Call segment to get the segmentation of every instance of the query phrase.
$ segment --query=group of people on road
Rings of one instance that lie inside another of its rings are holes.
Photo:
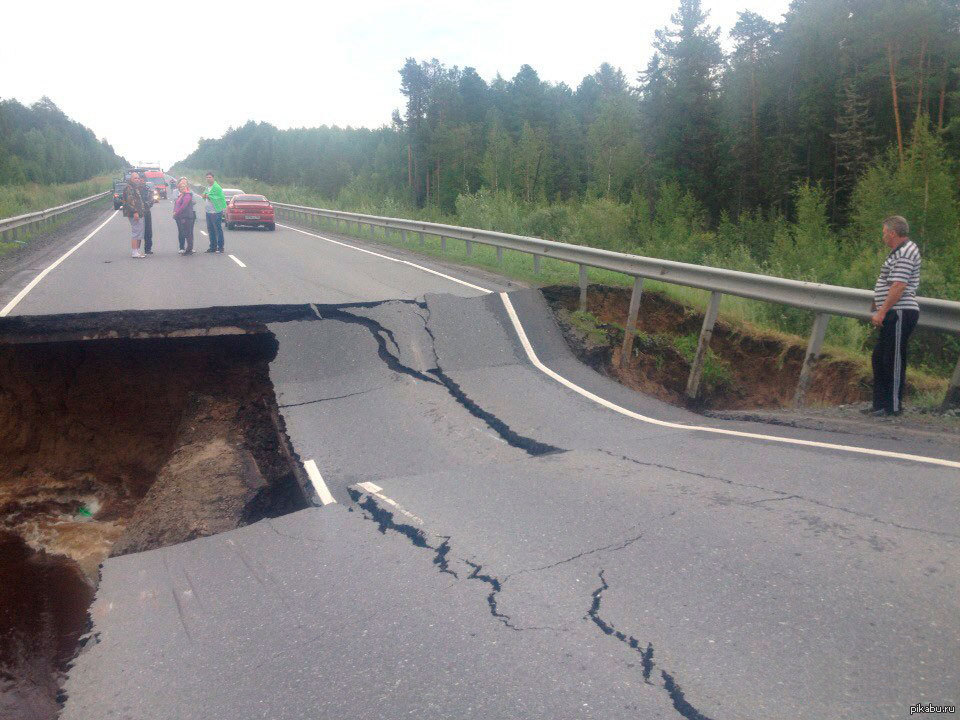
[[[123,215],[129,219],[131,230],[131,258],[140,259],[152,254],[153,227],[151,210],[154,203],[153,194],[139,173],[132,173],[123,194]],[[182,177],[178,180],[174,194],[173,215],[178,231],[179,255],[193,255],[194,227],[196,220],[195,197],[186,178]],[[205,202],[205,210],[209,241],[208,253],[224,253],[224,238],[222,224],[223,212],[227,206],[222,188],[216,181],[212,172],[206,175],[208,190],[201,196]]]

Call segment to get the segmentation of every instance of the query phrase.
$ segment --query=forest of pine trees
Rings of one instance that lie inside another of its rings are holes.
[[[446,67],[438,61],[407,60],[399,75],[407,106],[394,114],[391,125],[378,130],[327,128],[280,131],[267,124],[249,123],[218,140],[207,140],[181,164],[191,167],[213,167],[229,175],[255,177],[269,182],[311,185],[332,198],[355,177],[362,176],[380,193],[405,193],[411,204],[455,211],[457,197],[483,189],[510,191],[523,201],[559,202],[595,195],[628,202],[636,191],[652,199],[663,182],[674,181],[695,196],[716,224],[724,211],[735,217],[748,210],[792,212],[797,181],[817,182],[827,191],[831,223],[845,221],[854,184],[871,160],[895,144],[900,159],[920,125],[925,124],[955,152],[960,146],[957,88],[960,59],[960,8],[950,0],[795,0],[780,24],[746,11],[729,32],[732,52],[724,54],[719,30],[711,26],[699,0],[682,0],[669,26],[656,33],[654,56],[636,79],[605,63],[574,88],[542,81],[534,68],[524,65],[512,79],[483,80],[473,68]]]
[[[71,183],[89,179],[95,176],[115,171],[127,164],[106,141],[99,141],[91,130],[67,117],[49,98],[45,97],[28,107],[15,100],[0,100],[0,185]]]

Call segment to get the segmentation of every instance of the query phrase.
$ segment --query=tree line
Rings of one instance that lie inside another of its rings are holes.
[[[99,141],[90,129],[70,119],[47,96],[28,107],[13,99],[0,100],[0,185],[19,185],[27,183],[47,184],[76,182],[114,171],[129,164],[117,154],[106,140]]]
[[[818,183],[827,191],[831,222],[844,222],[856,180],[886,147],[894,145],[901,161],[918,128],[926,123],[955,153],[960,147],[957,87],[960,58],[960,10],[953,0],[795,0],[780,23],[743,11],[729,34],[733,49],[726,53],[699,0],[682,0],[669,25],[655,33],[655,54],[636,79],[605,63],[574,88],[545,81],[527,64],[510,80],[498,76],[487,82],[472,68],[448,67],[436,60],[407,60],[399,74],[406,105],[380,130],[323,127],[281,131],[268,124],[251,122],[217,140],[206,140],[181,164],[279,183],[308,184],[332,198],[359,175],[378,191],[403,195],[412,205],[454,212],[457,197],[483,189],[509,191],[522,200],[554,202],[591,195],[627,201],[637,192],[653,200],[664,182],[675,181],[702,203],[712,221],[757,210],[792,213],[797,181]]]

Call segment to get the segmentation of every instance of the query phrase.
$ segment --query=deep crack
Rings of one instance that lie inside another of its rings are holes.
[[[602,594],[609,588],[602,569],[598,572],[601,585],[591,594],[592,602],[586,618],[590,619],[603,633],[616,639],[625,644],[640,655],[641,659],[642,675],[646,684],[653,685],[651,681],[652,672],[655,665],[653,658],[654,650],[653,644],[648,642],[645,648],[641,649],[640,641],[632,635],[626,635],[604,619],[599,614]],[[683,692],[672,675],[661,669],[664,689],[668,692],[674,708],[687,720],[711,720],[707,716],[703,715],[686,700]]]
[[[438,566],[440,572],[452,575],[454,578],[458,578],[458,574],[449,568],[447,556],[450,550],[450,544],[449,546],[450,536],[445,536],[442,543],[436,547],[436,554],[434,558],[433,563]]]
[[[429,325],[430,310],[425,302],[415,304],[428,312],[427,316],[417,313],[423,323],[424,330],[430,338],[435,366],[423,373],[401,362],[399,345],[394,332],[375,320],[347,312],[340,308],[327,308],[324,312],[324,319],[359,325],[367,329],[377,342],[379,357],[391,370],[432,384],[443,386],[455,401],[475,417],[481,420],[510,446],[520,449],[533,456],[565,452],[563,448],[556,447],[519,434],[497,416],[483,409],[465,393],[459,385],[441,369],[436,348],[436,339]],[[397,354],[389,351],[391,343]]]
[[[502,582],[497,578],[487,574],[481,574],[482,565],[468,560],[463,561],[474,570],[466,579],[475,579],[487,584],[491,587],[491,591],[487,597],[487,602],[492,616],[496,618],[506,626],[516,631],[522,630],[511,623],[510,617],[500,612],[498,606],[497,596],[502,589]]]
[[[437,378],[446,388],[452,397],[472,415],[485,422],[487,426],[503,439],[508,445],[523,450],[531,456],[538,456],[566,452],[566,450],[549,444],[543,443],[515,432],[503,421],[491,413],[483,409],[467,396],[457,383],[450,378],[438,367],[427,371]]]
[[[709,720],[711,719],[701,713],[687,701],[681,688],[676,682],[672,675],[661,669],[661,675],[664,682],[664,687],[667,691],[670,697],[674,707],[686,720]]]
[[[349,487],[348,492],[353,501],[362,509],[366,511],[372,520],[378,524],[378,529],[383,535],[389,529],[408,538],[414,546],[422,548],[437,549],[428,543],[424,532],[420,529],[408,524],[395,522],[393,514],[380,506],[372,496],[363,494]]]
[[[381,507],[372,496],[358,491],[352,488],[347,489],[352,500],[367,513],[367,517],[377,523],[379,531],[383,534],[388,530],[394,531],[410,540],[414,546],[432,550],[436,553],[432,561],[441,573],[449,574],[459,580],[459,575],[449,567],[450,536],[438,536],[444,541],[436,546],[429,544],[425,531],[408,524],[395,522],[393,513]],[[491,590],[487,597],[487,604],[491,614],[506,627],[515,631],[538,630],[557,630],[551,627],[520,627],[515,625],[509,616],[499,611],[497,596],[504,586],[500,579],[491,575],[481,573],[482,565],[464,559],[460,560],[470,566],[474,571],[464,579],[478,580],[490,586]]]
[[[399,359],[400,351],[395,335],[391,330],[375,320],[358,315],[354,315],[338,308],[325,309],[324,319],[359,325],[369,331],[377,343],[379,357],[392,371],[432,384],[442,384],[437,380],[429,375],[403,364]],[[392,354],[388,347],[388,341],[393,344],[397,354]]]

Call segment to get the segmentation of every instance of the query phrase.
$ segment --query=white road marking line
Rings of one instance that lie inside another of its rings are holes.
[[[514,308],[506,292],[501,292],[500,296],[514,328],[530,362],[545,374],[571,390],[611,410],[631,418],[651,424],[669,428],[695,431],[788,444],[842,451],[910,461],[960,469],[960,462],[943,459],[875,449],[775,436],[709,427],[690,425],[660,420],[639,414],[605,399],[575,384],[544,365],[537,356],[529,340]]]
[[[315,460],[311,459],[304,462],[304,467],[322,504],[326,505],[337,502],[330,492],[317,467]]]
[[[229,257],[242,268],[246,268],[247,266],[241,261],[238,258],[231,254],[228,254],[228,258]]]
[[[277,226],[285,228],[363,253],[367,254],[393,262],[409,266],[485,293],[492,293],[492,290],[471,283],[426,267],[404,260],[392,257],[361,248],[302,230],[298,228],[277,223]]]
[[[421,525],[426,525],[423,520],[405,509],[395,501],[382,494],[382,488],[371,482],[364,482],[362,483],[357,483],[354,487],[359,489],[370,495],[375,497],[388,504],[399,512],[405,516]]]
[[[202,231],[200,231],[202,235],[207,236],[208,236],[207,232],[200,230]]]
[[[88,235],[35,277],[32,281],[5,306],[0,311],[0,317],[7,316],[12,309],[50,272],[58,266],[73,253],[88,241],[118,214],[119,210],[115,210],[109,217]]]

